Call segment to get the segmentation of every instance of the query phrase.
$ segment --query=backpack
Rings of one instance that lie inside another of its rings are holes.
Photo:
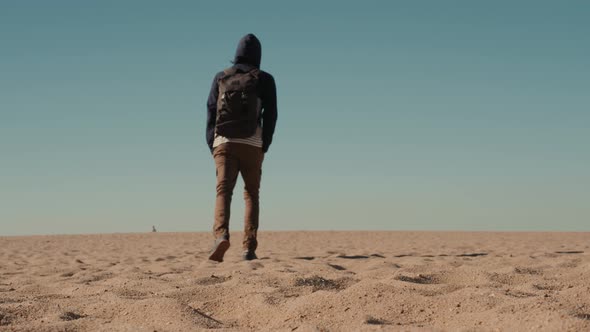
[[[234,68],[224,69],[224,75],[218,80],[219,94],[217,105],[216,125],[215,129],[217,134],[229,138],[245,138],[254,135],[259,123],[258,77],[260,72],[258,68],[245,72]]]

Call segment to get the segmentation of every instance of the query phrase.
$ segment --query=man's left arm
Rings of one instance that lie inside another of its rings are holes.
[[[218,82],[219,72],[214,78],[209,95],[207,102],[207,116],[206,137],[206,141],[209,148],[213,153],[213,144],[215,132],[216,119],[217,111],[218,87]]]

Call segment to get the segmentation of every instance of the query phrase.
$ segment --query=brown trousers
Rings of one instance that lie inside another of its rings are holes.
[[[213,231],[216,238],[225,237],[229,240],[229,232],[230,210],[232,196],[239,172],[241,173],[245,186],[244,196],[245,204],[244,232],[243,249],[253,251],[257,249],[257,233],[259,222],[259,191],[264,154],[261,148],[255,147],[250,145],[230,142],[220,145],[214,149],[213,154],[216,166],[217,180],[216,193],[215,219]]]

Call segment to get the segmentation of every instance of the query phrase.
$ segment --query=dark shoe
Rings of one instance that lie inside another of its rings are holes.
[[[209,259],[214,261],[221,262],[223,261],[223,256],[230,246],[230,241],[223,237],[219,237],[221,238],[216,239],[213,247],[210,254]]]
[[[258,259],[254,251],[244,251],[243,256],[243,260],[253,260]]]

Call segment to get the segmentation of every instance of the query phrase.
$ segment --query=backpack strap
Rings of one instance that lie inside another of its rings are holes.
[[[250,70],[244,71],[245,70],[240,70],[234,67],[230,67],[223,70],[223,71],[226,77],[227,76],[232,75],[238,72],[247,73],[249,73],[255,76],[258,76],[260,69],[258,68],[254,68]]]
[[[248,71],[241,71],[234,67],[230,67],[223,70],[223,74],[220,78],[219,76],[218,82],[227,78],[239,72],[247,73],[248,74],[252,76],[256,79],[258,80],[260,72],[260,69],[256,68],[254,68]]]
[[[235,74],[237,71],[235,68],[231,67],[230,67],[223,70],[223,75],[218,79],[221,80],[222,80],[230,76]]]
[[[253,76],[257,79],[259,78],[260,70],[261,69],[255,68],[251,70],[248,73]]]
[[[223,70],[223,71],[226,76],[235,74],[238,70],[237,69],[233,67],[230,67]]]

